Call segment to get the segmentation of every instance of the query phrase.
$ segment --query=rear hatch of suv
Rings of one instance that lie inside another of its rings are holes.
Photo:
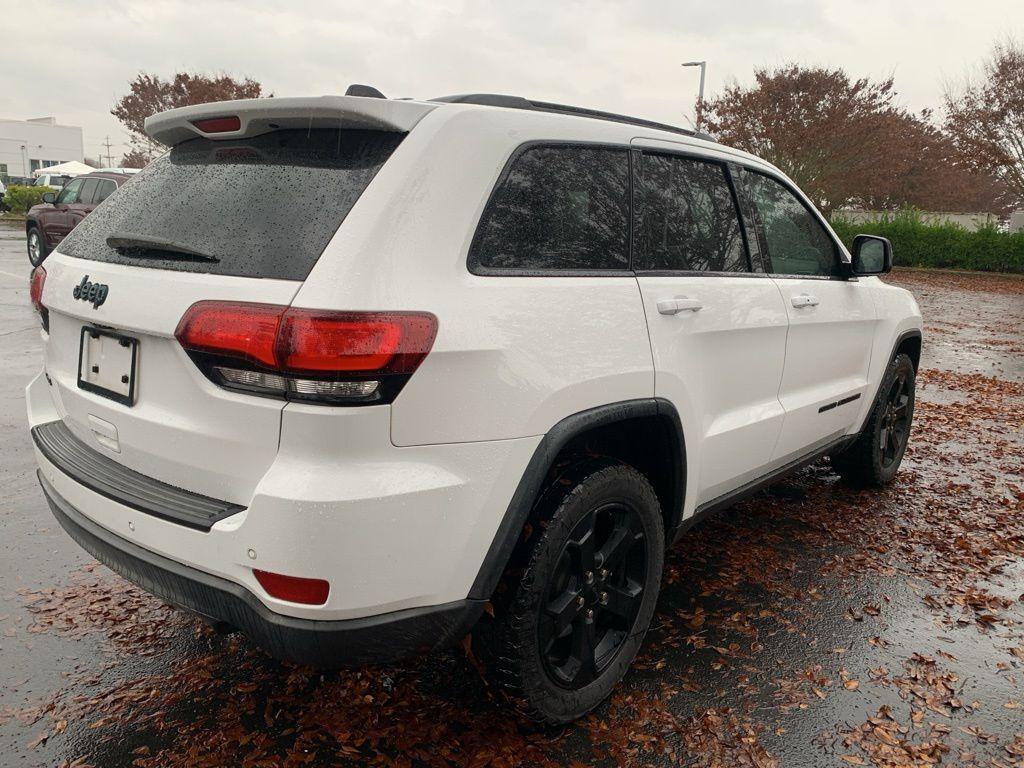
[[[111,460],[164,483],[235,504],[245,505],[277,452],[284,400],[221,386],[199,367],[175,336],[184,315],[198,302],[227,302],[231,306],[266,305],[287,306],[353,206],[423,112],[409,103],[398,112],[371,99],[331,97],[320,99],[255,100],[181,109],[158,117],[150,134],[174,145],[80,223],[46,262],[45,299],[49,336],[44,364],[59,414],[74,437]],[[226,316],[207,332],[250,333]]]

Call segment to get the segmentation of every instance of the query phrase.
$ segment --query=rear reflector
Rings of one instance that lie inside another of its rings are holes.
[[[239,116],[224,116],[226,117],[210,118],[192,121],[192,124],[201,131],[205,133],[217,133],[238,131],[241,126]]]
[[[272,597],[291,602],[312,605],[321,605],[326,603],[329,592],[329,584],[326,580],[290,576],[254,569],[253,573],[260,584]]]
[[[412,312],[344,312],[291,308],[283,306],[213,301],[201,301],[189,308],[179,323],[174,336],[209,378],[224,387],[291,399],[365,404],[390,402],[428,354],[436,337],[437,321],[433,314]]]
[[[42,266],[38,266],[33,269],[30,279],[30,300],[33,307],[39,315],[44,330],[48,330],[48,311],[42,302],[42,296],[47,272]]]

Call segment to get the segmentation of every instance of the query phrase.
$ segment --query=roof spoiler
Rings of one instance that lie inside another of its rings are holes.
[[[210,103],[173,109],[147,118],[144,124],[146,134],[154,140],[169,146],[194,138],[232,139],[250,137],[280,129],[337,128],[409,132],[435,105],[418,102],[359,96],[323,96],[313,97],[251,99]]]

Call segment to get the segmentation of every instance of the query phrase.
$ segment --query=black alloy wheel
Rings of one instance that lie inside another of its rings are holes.
[[[572,721],[599,705],[625,675],[643,641],[655,609],[663,566],[665,533],[659,499],[647,477],[635,469],[610,459],[598,458],[567,466],[538,498],[533,516],[492,600],[493,618],[485,617],[474,631],[474,641],[492,676],[532,719],[552,726]]]
[[[578,522],[564,545],[551,578],[546,602],[541,612],[538,636],[543,661],[549,673],[556,682],[571,688],[578,688],[591,682],[606,669],[630,633],[642,605],[647,563],[647,541],[635,511],[621,503],[610,503],[587,514]]]
[[[881,419],[881,428],[879,432],[879,443],[882,467],[887,468],[902,457],[909,437],[911,408],[910,402],[913,393],[911,387],[911,377],[905,370],[899,372],[895,379],[890,385]]]
[[[852,444],[842,452],[832,456],[832,464],[844,480],[853,485],[879,487],[892,481],[898,470],[909,441],[913,416],[915,393],[915,369],[910,357],[901,353],[893,358],[883,376],[875,402],[860,433]]]

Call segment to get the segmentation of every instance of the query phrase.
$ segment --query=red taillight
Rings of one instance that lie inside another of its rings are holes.
[[[289,372],[316,373],[329,372],[412,373],[430,350],[436,331],[436,319],[433,315],[416,313],[340,312],[322,312],[290,309],[283,316],[277,343],[278,367]]]
[[[201,131],[205,133],[217,133],[238,131],[241,127],[240,118],[237,116],[227,116],[223,117],[211,118],[196,120],[192,121],[192,124]]]
[[[39,314],[43,327],[48,330],[48,311],[42,302],[42,297],[46,276],[46,270],[41,266],[36,266],[31,274],[30,281],[30,300],[34,308]]]
[[[254,569],[253,572],[257,580],[267,593],[276,598],[290,602],[314,605],[321,605],[326,603],[329,592],[329,584],[326,580],[290,576]]]
[[[202,301],[191,306],[178,324],[175,335],[179,342],[188,350],[235,357],[271,368],[276,367],[274,346],[281,317],[287,307],[272,305]]]
[[[391,401],[432,348],[438,324],[433,314],[410,312],[340,312],[232,302],[202,301],[187,309],[174,335],[211,379],[230,388],[304,400],[371,403]]]

